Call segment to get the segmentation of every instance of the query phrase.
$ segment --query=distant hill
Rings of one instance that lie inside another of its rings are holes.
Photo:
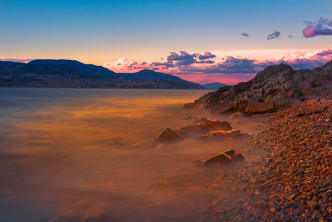
[[[221,83],[217,82],[213,82],[211,83],[203,84],[203,87],[207,89],[216,90],[222,87],[226,86],[228,85]]]
[[[54,88],[58,87],[69,88],[139,88],[172,89],[204,89],[201,85],[189,81],[183,80],[177,77],[170,75],[156,72],[149,70],[143,70],[139,72],[131,74],[125,73],[119,74],[100,66],[86,64],[73,60],[52,60],[34,60],[26,64],[25,63],[9,62],[0,61],[0,87],[50,87]]]

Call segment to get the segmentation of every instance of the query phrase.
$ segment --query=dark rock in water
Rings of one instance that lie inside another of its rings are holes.
[[[291,66],[284,64],[270,66],[257,74],[255,78],[247,82],[240,83],[236,85],[223,87],[216,91],[208,93],[197,100],[194,103],[186,104],[184,108],[192,108],[207,109],[215,113],[234,112],[238,112],[238,111],[249,114],[256,114],[276,111],[281,108],[290,105],[295,101],[299,101],[305,98],[322,95],[327,96],[331,96],[332,78],[332,61],[322,67],[314,70],[293,70]]]
[[[162,132],[158,138],[153,142],[156,144],[165,143],[169,143],[179,141],[183,139],[181,135],[177,132],[169,128],[166,129],[166,130]]]
[[[122,143],[119,139],[114,139],[116,140],[111,141],[111,146],[114,147],[123,147],[126,145]]]
[[[237,151],[233,150],[229,150],[222,153],[216,155],[203,162],[203,166],[222,165],[220,166],[225,165],[230,163],[239,161],[243,161],[244,159],[243,155]]]
[[[221,122],[217,120],[215,120],[204,118],[200,118],[197,122],[199,126],[201,126],[205,128],[208,128],[209,130],[213,129],[218,130],[231,130],[232,128],[230,124],[226,121]]]
[[[226,121],[220,122],[219,120],[215,120],[204,118],[200,118],[200,119],[196,121],[196,125],[191,125],[184,127],[179,130],[180,133],[184,135],[190,135],[201,134],[206,133],[212,130],[232,130],[232,128],[230,124]]]
[[[205,166],[209,166],[219,164],[217,165],[224,164],[222,165],[230,163],[232,161],[230,157],[226,154],[224,153],[220,153],[222,154],[219,154],[205,161],[204,161],[203,165]]]
[[[232,149],[232,150],[225,151],[224,153],[228,155],[233,161],[241,161],[245,159],[241,153]]]

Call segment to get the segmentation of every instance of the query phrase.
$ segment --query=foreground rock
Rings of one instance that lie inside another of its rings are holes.
[[[247,82],[240,83],[236,85],[223,87],[217,91],[208,93],[197,100],[194,103],[186,104],[184,108],[201,108],[210,110],[217,113],[230,112],[234,112],[238,111],[249,114],[257,114],[275,111],[281,108],[289,105],[294,102],[303,100],[309,97],[318,95],[327,97],[332,96],[332,61],[321,67],[312,71],[308,70],[293,70],[291,66],[284,64],[277,65],[268,67],[261,72],[258,73],[255,78]]]
[[[166,130],[162,132],[154,142],[154,144],[172,143],[175,142],[183,140],[182,136],[177,132],[169,128],[166,129]]]
[[[244,159],[243,155],[240,153],[234,150],[230,150],[216,155],[203,162],[203,165],[206,167],[219,165],[217,166],[224,166],[230,163],[233,163],[239,161],[243,161]]]

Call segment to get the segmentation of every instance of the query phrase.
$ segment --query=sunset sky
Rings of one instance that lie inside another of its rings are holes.
[[[0,59],[25,62],[35,59],[72,59],[91,64],[102,65],[116,72],[133,72],[146,68],[176,75],[182,78],[202,83],[218,81],[232,84],[252,78],[255,73],[268,65],[287,61],[296,68],[314,68],[332,59],[332,8],[332,0],[326,0],[206,0],[46,0],[0,0]]]

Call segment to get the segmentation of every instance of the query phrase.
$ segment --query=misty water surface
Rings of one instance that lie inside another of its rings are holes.
[[[99,89],[8,89],[2,88],[0,92],[0,221],[6,222],[47,221],[57,222],[78,221],[94,222],[111,221],[208,221],[208,207],[215,194],[210,187],[209,180],[216,176],[215,171],[207,171],[196,165],[198,160],[229,148],[220,145],[206,144],[190,140],[186,140],[178,144],[157,149],[133,146],[133,144],[151,142],[167,127],[178,128],[190,124],[189,112],[182,109],[182,104],[192,101],[208,91],[194,90],[121,90]],[[115,139],[127,145],[123,147],[112,146]]]

